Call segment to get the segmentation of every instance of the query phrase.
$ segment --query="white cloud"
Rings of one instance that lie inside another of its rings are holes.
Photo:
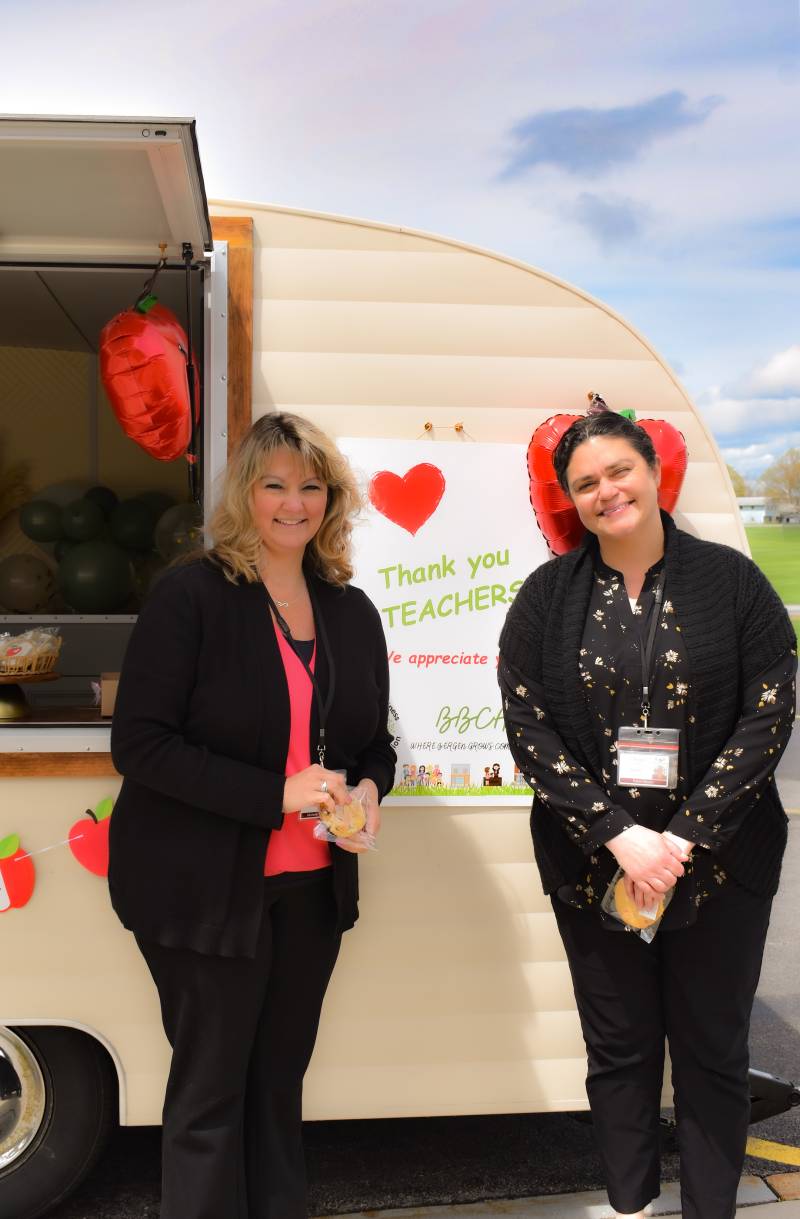
[[[751,382],[753,389],[762,391],[766,397],[797,396],[800,392],[800,344],[795,344],[784,350],[777,353],[752,375]]]
[[[724,460],[746,478],[757,478],[776,460],[777,454],[772,451],[772,446],[768,443],[756,443],[740,447],[726,447],[721,450]]]
[[[697,405],[715,436],[722,438],[754,433],[767,428],[795,430],[800,426],[800,396],[791,398],[739,397],[724,394],[718,387],[711,387],[707,393],[699,397]]]
[[[94,0],[38,0],[34,5],[1,0],[5,55],[0,86],[0,112],[195,115],[207,189],[213,197],[257,200],[363,217],[441,233],[518,257],[598,295],[683,366],[690,390],[721,386],[699,396],[704,414],[721,441],[734,447],[767,442],[778,455],[800,404],[800,356],[796,347],[797,253],[799,202],[787,192],[786,150],[795,140],[799,74],[782,67],[791,50],[789,5],[739,6],[733,20],[730,0],[674,0],[667,10],[658,0],[606,0],[436,0],[404,5],[344,0],[139,0],[134,21],[128,10]],[[524,116],[548,111],[624,113],[645,99],[680,95],[695,104],[713,94],[726,98],[703,122],[683,125],[666,139],[636,144],[638,160],[616,159],[613,176],[595,196],[589,183],[542,160],[514,182],[497,181],[511,154],[508,132]]]
[[[800,430],[792,433],[783,433],[760,442],[756,441],[748,444],[725,446],[721,449],[723,459],[747,479],[752,481],[760,478],[770,466],[784,454],[789,448],[800,447]]]
[[[713,386],[697,398],[697,407],[719,442],[724,459],[744,476],[752,480],[758,478],[788,449],[800,445],[800,394],[780,396],[781,392],[786,393],[787,378],[794,368],[792,349],[777,354],[760,366],[750,377],[742,379],[738,388]],[[754,392],[757,385],[761,387],[762,393]]]

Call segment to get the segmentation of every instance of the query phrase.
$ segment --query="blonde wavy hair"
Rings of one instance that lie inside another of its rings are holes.
[[[227,578],[234,583],[241,577],[251,583],[259,581],[258,564],[262,543],[254,523],[251,508],[252,490],[272,454],[283,448],[293,451],[310,470],[326,484],[328,494],[325,515],[319,530],[306,548],[304,563],[330,584],[345,586],[353,576],[351,534],[355,517],[362,508],[362,499],[349,463],[330,438],[309,420],[295,414],[276,412],[266,414],[255,422],[243,437],[229,460],[224,474],[220,497],[207,529],[211,545],[208,555],[221,566]]]

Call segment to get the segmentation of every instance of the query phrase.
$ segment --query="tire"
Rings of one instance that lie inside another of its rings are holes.
[[[68,1196],[93,1167],[116,1124],[118,1100],[116,1074],[107,1051],[89,1036],[68,1028],[46,1027],[10,1029],[0,1025],[0,1214],[6,1219],[37,1219]]]

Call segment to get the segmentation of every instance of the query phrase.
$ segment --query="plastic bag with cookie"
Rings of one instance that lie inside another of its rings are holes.
[[[658,930],[665,911],[674,894],[674,889],[670,889],[654,906],[643,909],[638,908],[625,889],[623,869],[618,869],[612,878],[601,904],[603,911],[625,925],[627,929],[636,934],[647,943],[652,942]]]

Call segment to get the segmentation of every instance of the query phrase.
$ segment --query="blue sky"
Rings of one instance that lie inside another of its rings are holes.
[[[751,478],[800,438],[800,173],[797,162],[800,97],[800,17],[791,0],[672,0],[419,0],[138,0],[137,5],[113,6],[93,0],[0,0],[4,50],[0,112],[195,115],[209,195],[290,205],[402,224],[465,240],[525,260],[594,294],[632,322],[676,369],[730,461]]]

